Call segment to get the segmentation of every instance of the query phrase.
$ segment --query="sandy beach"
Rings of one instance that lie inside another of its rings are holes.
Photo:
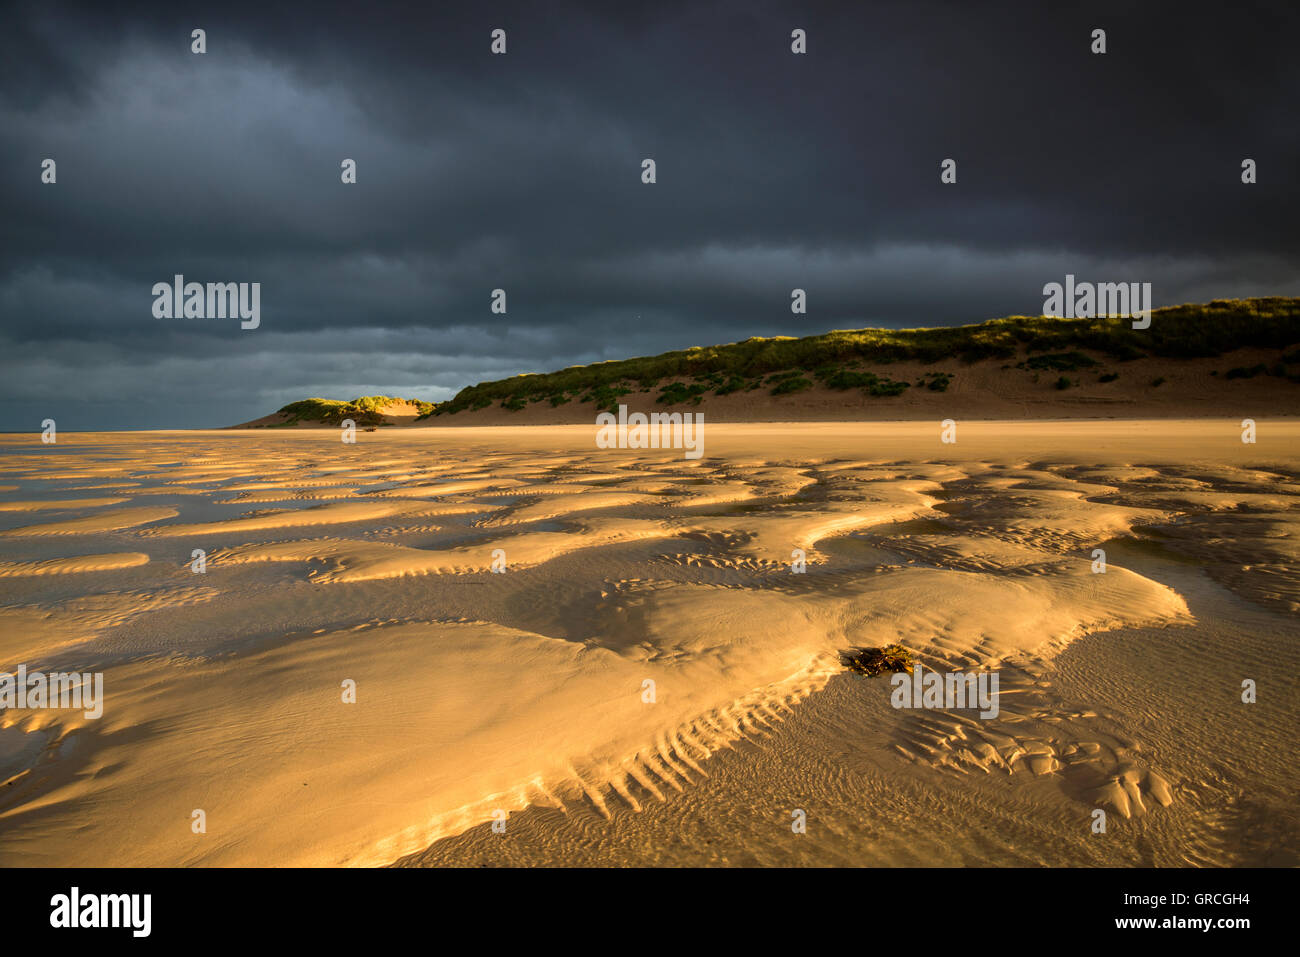
[[[0,865],[910,865],[1293,866],[1300,862],[1296,732],[1300,725],[1300,418],[1258,418],[1256,442],[1243,443],[1240,419],[958,421],[955,443],[942,442],[940,421],[707,424],[699,460],[674,449],[597,449],[592,425],[359,431],[352,445],[330,430],[97,433],[0,436],[0,671],[102,673],[103,716],[50,707],[0,709]],[[929,669],[1000,675],[1000,713],[891,707],[889,680],[846,672],[842,650],[899,643]],[[1258,701],[1242,702],[1245,679],[1257,684]]]

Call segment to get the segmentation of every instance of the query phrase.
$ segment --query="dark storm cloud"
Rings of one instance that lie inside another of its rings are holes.
[[[952,323],[1041,309],[1041,285],[1065,275],[1151,281],[1157,304],[1225,296],[1300,293],[1300,243],[1295,228],[1300,141],[1293,118],[1300,68],[1292,52],[1298,19],[1285,3],[1236,6],[1209,15],[1178,6],[1017,5],[993,12],[962,4],[735,4],[598,5],[354,5],[294,11],[268,5],[18,5],[0,33],[0,346],[4,401],[22,417],[64,414],[82,427],[221,424],[252,417],[302,395],[386,391],[440,399],[479,379],[758,335],[797,335],[853,326]],[[153,319],[151,286],[178,273],[190,280],[261,282],[262,328],[243,333],[234,321]],[[808,289],[809,316],[789,313],[790,289]],[[488,55],[489,31],[508,30],[509,54]],[[939,161],[958,159],[958,185],[939,183]],[[489,292],[507,289],[509,314],[489,314]],[[788,52],[793,27],[808,30],[809,54]],[[1240,161],[1258,160],[1259,184],[1240,184]],[[358,184],[338,182],[343,157],[358,160]],[[39,162],[57,159],[58,185],[41,185]],[[1092,28],[1107,29],[1109,53],[1089,53]],[[657,160],[658,184],[640,184],[641,158]],[[189,53],[192,28],[207,30],[208,54]]]

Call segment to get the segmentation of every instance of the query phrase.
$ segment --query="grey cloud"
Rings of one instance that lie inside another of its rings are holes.
[[[368,7],[299,15],[269,5],[19,4],[0,40],[0,398],[26,416],[66,411],[96,426],[215,424],[248,419],[300,395],[387,391],[439,399],[478,379],[761,335],[798,335],[838,327],[965,322],[1041,308],[1041,285],[1065,274],[1151,281],[1157,304],[1235,295],[1295,294],[1300,287],[1300,237],[1295,230],[1300,139],[1289,119],[1300,85],[1300,64],[1288,48],[1299,21],[1292,5],[1262,2],[1204,15],[1161,3],[1099,11],[1087,4],[995,10],[957,4],[662,3],[636,11],[602,3]],[[178,272],[195,281],[261,281],[264,328],[152,318],[150,287]],[[1107,27],[1111,53],[1094,58],[1086,42],[1093,25]],[[508,28],[509,55],[487,55],[488,31]],[[1242,186],[1238,166],[1245,155],[1260,162],[1259,184]],[[789,289],[808,289],[810,316],[789,314]],[[808,29],[809,55],[788,53],[791,27]],[[938,162],[958,159],[958,185],[939,184]],[[209,54],[188,52],[192,27],[208,29]],[[39,184],[39,161],[58,159],[58,185]],[[490,315],[488,294],[506,288],[510,314]],[[359,161],[358,185],[339,184],[343,157]],[[640,159],[657,159],[659,183],[639,183]]]

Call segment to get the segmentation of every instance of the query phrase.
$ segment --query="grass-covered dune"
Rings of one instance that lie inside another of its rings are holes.
[[[603,362],[542,374],[527,374],[465,387],[453,399],[433,405],[420,419],[482,409],[494,404],[515,411],[537,401],[557,406],[576,401],[611,410],[623,394],[659,390],[659,403],[697,402],[702,395],[759,390],[778,396],[810,389],[816,383],[832,389],[859,389],[868,396],[894,396],[913,386],[878,370],[892,363],[1022,359],[1027,368],[1071,371],[1097,363],[1081,349],[1121,362],[1145,358],[1212,358],[1244,347],[1285,350],[1300,343],[1300,299],[1272,297],[1182,305],[1153,310],[1149,329],[1135,331],[1129,318],[1064,319],[1041,316],[1013,316],[965,326],[895,330],[879,329],[846,330],[805,337],[751,338],[741,342],[665,353],[657,356]],[[948,373],[933,373],[924,387],[940,392],[947,388]],[[1277,363],[1262,371],[1295,379],[1297,372]],[[1284,359],[1300,363],[1300,355],[1293,351]],[[875,372],[854,368],[871,365]]]
[[[292,428],[337,426],[348,418],[364,429],[398,425],[571,422],[588,420],[591,411],[614,410],[626,395],[638,405],[697,406],[707,399],[716,421],[755,421],[852,415],[912,417],[953,405],[943,393],[957,392],[965,412],[990,417],[1042,414],[1214,414],[1249,397],[1255,408],[1288,415],[1297,402],[1291,390],[1300,380],[1300,298],[1274,297],[1187,304],[1152,311],[1150,328],[1135,331],[1129,318],[1064,319],[1041,316],[1015,316],[958,327],[846,330],[805,337],[752,338],[739,342],[581,366],[475,384],[442,403],[377,395],[344,401],[312,398],[290,403],[277,412],[239,427]]]
[[[388,424],[384,417],[385,410],[404,405],[416,406],[421,417],[434,412],[435,404],[416,399],[405,399],[387,396],[366,396],[347,401],[310,398],[291,403],[277,411],[284,420],[265,427],[292,427],[304,422],[338,425],[349,418],[359,427],[376,427]]]

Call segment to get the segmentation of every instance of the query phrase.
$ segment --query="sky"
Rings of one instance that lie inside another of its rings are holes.
[[[1154,306],[1235,296],[1300,295],[1300,56],[1300,8],[1293,2],[1224,4],[1214,13],[1183,3],[804,3],[728,2],[315,4],[65,3],[6,3],[0,39],[0,393],[13,432],[54,417],[60,430],[217,427],[249,420],[300,398],[387,394],[439,401],[478,381],[759,336],[801,336],[848,328],[950,325],[1042,311],[1046,282],[1151,282]],[[260,283],[260,322],[154,316],[154,284],[185,281]],[[807,313],[791,312],[792,289],[806,290]],[[1257,183],[1241,183],[1244,158],[1255,159]],[[940,182],[943,160],[956,160],[956,183]],[[356,183],[342,183],[342,160],[356,160]],[[492,290],[505,289],[506,313],[492,313]],[[806,31],[806,54],[791,52],[794,29]],[[506,54],[491,53],[494,29],[505,30]],[[192,30],[205,30],[206,53],[192,53]],[[1106,30],[1106,53],[1091,52],[1096,28]],[[655,183],[641,181],[644,159],[655,160]],[[55,159],[55,183],[42,182],[44,159]]]

